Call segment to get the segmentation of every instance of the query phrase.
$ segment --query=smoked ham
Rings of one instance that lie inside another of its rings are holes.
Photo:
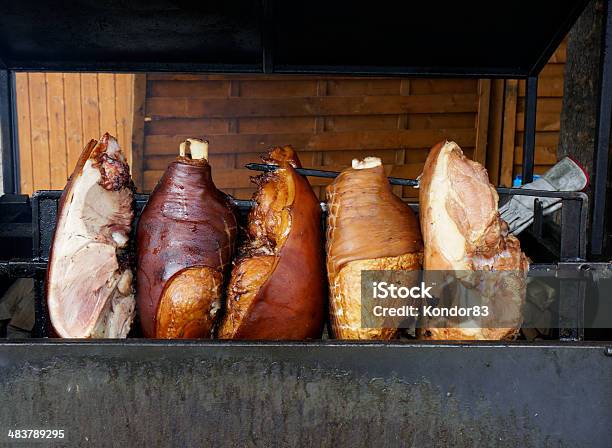
[[[327,222],[327,268],[330,292],[329,298],[332,332],[334,337],[340,339],[390,339],[396,336],[397,328],[361,328],[361,270],[420,270],[421,266],[423,246],[418,221],[412,209],[393,193],[379,158],[368,157],[362,161],[353,160],[352,168],[344,170],[327,188],[328,215]]]
[[[253,199],[255,203],[248,216],[248,237],[234,266],[228,288],[226,313],[219,331],[219,337],[229,339],[291,339],[295,340],[321,337],[324,317],[325,283],[323,263],[323,241],[320,205],[308,181],[293,169],[301,166],[295,151],[290,146],[273,148],[265,162],[280,166],[275,171],[266,173],[254,179],[258,187]]]
[[[237,224],[235,215],[229,198],[215,187],[211,175],[211,168],[208,162],[208,142],[194,139],[189,139],[181,145],[179,157],[170,164],[151,195],[139,221],[137,232],[137,301],[142,328],[145,338],[210,338],[213,334],[221,305],[225,277],[235,246]]]
[[[60,199],[57,223],[49,258],[46,287],[48,308],[52,326],[58,336],[66,338],[123,338],[127,336],[134,316],[135,302],[132,286],[133,275],[127,256],[129,238],[133,217],[133,186],[126,161],[115,138],[106,133],[99,141],[92,140],[83,151]]]
[[[460,281],[466,286],[483,290],[483,300],[489,300],[494,318],[513,321],[514,325],[502,328],[426,328],[419,332],[422,339],[454,340],[475,339],[483,340],[490,339],[495,340],[512,338],[518,333],[520,326],[520,309],[525,295],[528,260],[521,250],[519,241],[513,236],[509,235],[506,223],[499,217],[497,192],[489,182],[486,170],[482,165],[467,158],[455,142],[441,142],[432,148],[425,163],[423,172],[420,178],[420,221],[425,246],[424,259],[424,270],[455,271]],[[505,275],[484,277],[489,281],[504,280],[504,286],[489,284],[483,289],[482,276],[464,274],[472,271],[483,272],[510,271]]]

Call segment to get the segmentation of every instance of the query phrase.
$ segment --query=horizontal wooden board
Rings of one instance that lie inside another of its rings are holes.
[[[303,166],[340,170],[350,165],[352,159],[368,156],[381,157],[388,170],[409,170],[415,177],[420,172],[430,147],[444,138],[456,140],[468,154],[473,152],[478,102],[477,97],[478,81],[469,79],[413,79],[336,76],[297,76],[154,74],[149,77],[149,96],[146,107],[145,168],[147,185],[151,187],[168,164],[174,159],[177,146],[186,137],[197,136],[210,140],[210,156],[216,178],[232,194],[240,195],[253,192],[243,165],[260,161],[261,155],[274,145],[291,144],[299,151]],[[314,188],[316,194],[324,195],[324,186],[330,181],[318,179]]]
[[[325,82],[327,86],[326,94],[330,96],[349,96],[374,95],[378,96],[395,95],[399,95],[401,79],[364,79],[336,80],[332,79]]]
[[[205,135],[208,133],[223,133],[229,131],[230,119],[215,119],[201,118],[197,119],[173,118],[163,118],[165,119],[153,120],[145,122],[145,132],[147,135],[174,134],[189,134],[195,137]]]
[[[558,132],[536,132],[535,143],[537,147],[552,147],[556,148],[558,144],[559,140],[559,136]],[[522,144],[523,140],[523,132],[517,132],[515,142]]]
[[[535,165],[554,165],[557,161],[556,147],[546,147],[536,146],[535,151]],[[523,150],[522,146],[515,148],[515,156],[514,160],[521,162],[523,155]]]
[[[409,88],[410,94],[441,94],[448,93],[452,94],[463,93],[476,93],[478,90],[478,79],[409,79]]]
[[[180,81],[151,81],[147,83],[147,97],[185,97],[208,98],[224,98],[229,96],[229,81]]]
[[[565,64],[559,63],[546,64],[538,76],[543,77],[563,77],[564,73]]]
[[[269,133],[290,133],[315,132],[316,126],[316,117],[276,117],[272,118],[264,117],[257,118],[244,118],[236,119],[237,123],[237,133],[253,134],[258,133],[266,134]]]
[[[476,94],[443,94],[434,95],[386,96],[338,97],[276,98],[271,99],[235,98],[222,99],[172,98],[147,98],[147,115],[153,117],[202,118],[275,117],[322,115],[355,115],[421,113],[475,112],[477,107]]]
[[[147,74],[147,79],[152,80],[198,81],[215,80],[233,80],[242,81],[246,80],[261,81],[297,80],[324,79],[322,80],[339,79],[353,80],[356,79],[371,79],[371,77],[363,76],[339,75],[281,74],[261,74],[257,73],[245,74],[208,74],[186,73],[175,72],[177,73],[151,73]],[[383,76],[376,79],[385,79]],[[385,78],[389,80],[394,78]]]
[[[559,131],[560,127],[560,113],[548,112],[538,112],[536,116],[536,131]],[[516,127],[517,131],[524,131],[524,122],[525,116],[523,112],[518,112],[516,118]]]
[[[248,98],[271,98],[294,97],[305,97],[317,95],[317,81],[312,79],[288,80],[275,80],[271,81],[267,80],[262,81],[256,80],[238,81],[238,96]]]
[[[553,113],[560,114],[562,107],[562,98],[538,98],[537,103],[537,113]],[[517,111],[524,111],[525,107],[525,97],[521,97],[517,99]]]
[[[331,117],[325,117],[325,122],[324,131],[331,131],[372,130],[385,130],[400,129],[398,120],[405,117],[405,128],[410,129],[438,129],[461,128],[468,129],[475,128],[476,113],[461,113],[451,114],[437,113],[435,114],[376,115],[333,116]]]
[[[567,59],[567,42],[565,39],[559,46],[552,56],[549,60],[548,62],[549,64],[558,63],[565,63]]]
[[[333,116],[324,118],[324,131],[330,131],[341,132],[361,130],[394,130],[398,129],[398,115],[357,115],[353,116]]]
[[[407,128],[412,129],[436,129],[443,128],[447,129],[456,128],[473,128],[475,131],[476,113],[460,113],[452,114],[440,113],[438,114],[409,114],[407,118]]]
[[[564,77],[539,77],[538,82],[537,94],[539,98],[546,97],[563,97]],[[525,82],[521,81],[519,84],[519,96],[524,97],[526,88],[525,86]]]
[[[429,129],[427,130],[369,131],[355,132],[328,132],[317,134],[304,133],[300,134],[248,134],[226,135],[208,135],[211,154],[218,153],[226,153],[263,152],[274,146],[292,144],[297,150],[306,151],[321,151],[387,149],[405,149],[430,147],[444,139],[454,140],[461,146],[474,146],[475,140],[474,130],[468,129]],[[145,137],[145,155],[157,155],[172,154],[181,142],[191,136],[187,135],[168,136],[164,135],[150,135]]]

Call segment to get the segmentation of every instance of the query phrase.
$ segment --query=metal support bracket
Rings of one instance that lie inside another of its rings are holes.
[[[19,192],[19,172],[18,167],[19,162],[16,141],[16,123],[14,123],[14,89],[12,71],[0,68],[0,153],[2,157],[2,167],[3,189],[4,194]]]
[[[537,104],[537,92],[538,80],[537,76],[529,76],[526,81],[526,92],[524,122],[523,160],[522,161],[522,185],[533,182],[535,145],[536,122]]]
[[[604,250],[607,183],[609,156],[610,133],[612,117],[612,0],[608,0],[606,4],[607,8],[607,18],[604,27],[604,37],[602,41],[601,77],[599,105],[597,119],[597,131],[594,157],[593,178],[593,205],[591,235],[591,254],[596,255],[602,255]]]
[[[560,283],[559,288],[559,340],[564,341],[577,341],[584,340],[584,311],[586,296],[586,282],[589,276],[589,265],[570,263],[559,263],[557,275]]]

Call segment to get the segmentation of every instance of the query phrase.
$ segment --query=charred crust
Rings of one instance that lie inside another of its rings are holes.
[[[126,162],[110,157],[107,153],[102,153],[96,156],[94,165],[99,169],[101,176],[100,185],[107,190],[116,191],[126,188],[134,188],[133,183],[130,176],[129,167]]]
[[[271,165],[279,165],[277,166],[289,165],[295,168],[301,168],[301,163],[295,151],[291,145],[287,145],[282,147],[277,146],[268,151],[269,152],[265,155],[260,156],[265,163]]]
[[[279,176],[280,167],[279,170],[272,172],[265,172],[259,175],[250,177],[251,182],[255,184],[258,188],[265,184],[269,182],[276,182]],[[257,191],[253,194],[252,199],[255,200],[261,195],[261,191]]]
[[[120,271],[122,272],[126,270],[131,270],[135,265],[135,259],[133,254],[131,250],[122,249],[118,249],[116,253],[117,260]]]
[[[208,161],[205,159],[193,159],[189,157],[181,156],[177,156],[175,160],[176,160],[176,162],[196,167],[204,167],[208,165]]]

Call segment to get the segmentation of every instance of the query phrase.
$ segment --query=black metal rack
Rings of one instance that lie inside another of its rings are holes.
[[[48,319],[45,306],[44,281],[49,253],[52,242],[61,191],[38,191],[31,199],[32,221],[29,227],[24,226],[19,236],[30,235],[33,243],[32,259],[0,261],[0,275],[16,278],[25,277],[32,277],[36,279],[37,286],[36,309],[36,324],[34,335],[40,337],[48,337]],[[588,209],[588,199],[585,193],[565,192],[548,192],[535,190],[525,191],[526,190],[499,188],[499,193],[503,195],[517,194],[522,195],[539,195],[562,198],[562,233],[558,244],[542,234],[541,227],[537,223],[542,221],[541,211],[536,215],[536,227],[540,228],[540,232],[532,231],[532,237],[540,244],[544,245],[564,263],[585,264],[586,240],[586,213]],[[567,340],[581,340],[585,329],[577,322],[573,328],[564,328],[561,338]],[[252,205],[251,201],[243,200],[234,200],[234,204],[244,217]],[[148,199],[148,195],[138,194],[136,198],[136,213],[138,217]],[[532,269],[559,269],[558,265],[532,265]],[[417,213],[419,204],[410,204]],[[578,297],[571,300],[584,301],[585,297]],[[322,208],[325,213],[325,204],[321,203]]]
[[[40,427],[42,414],[46,426],[70,428],[75,445],[81,440],[107,445],[110,426],[116,443],[240,445],[339,445],[405,444],[532,446],[553,445],[609,446],[612,390],[609,372],[612,349],[608,343],[558,342],[547,344],[502,343],[430,344],[418,342],[355,343],[327,341],[273,343],[206,341],[37,341],[0,343],[0,393],[17,398],[17,405],[0,407],[0,421],[13,427]],[[0,135],[5,193],[16,193],[19,185],[13,73],[20,70],[103,71],[179,71],[239,73],[331,74],[519,78],[527,80],[523,164],[523,182],[533,177],[537,75],[586,5],[586,0],[491,2],[379,2],[365,6],[346,1],[281,2],[272,0],[178,1],[174,0],[92,1],[27,0],[0,4]],[[0,223],[0,233],[33,237],[33,259],[0,261],[0,276],[25,276],[37,278],[39,336],[45,327],[43,280],[55,221],[58,192],[40,192],[29,199],[7,196],[13,207],[32,210],[31,224],[10,228]],[[557,251],[558,263],[537,265],[533,268],[564,273],[610,267],[587,262],[587,200],[583,193],[561,193],[563,213],[559,241],[553,243],[547,238],[539,212],[530,232],[539,245]],[[612,91],[612,9],[609,1],[604,55],[589,254],[601,255],[605,238],[604,225]],[[580,325],[558,336],[566,341],[583,338]],[[580,291],[566,298],[580,321]],[[147,197],[139,194],[136,201],[142,208]],[[527,194],[502,188],[500,194]]]

